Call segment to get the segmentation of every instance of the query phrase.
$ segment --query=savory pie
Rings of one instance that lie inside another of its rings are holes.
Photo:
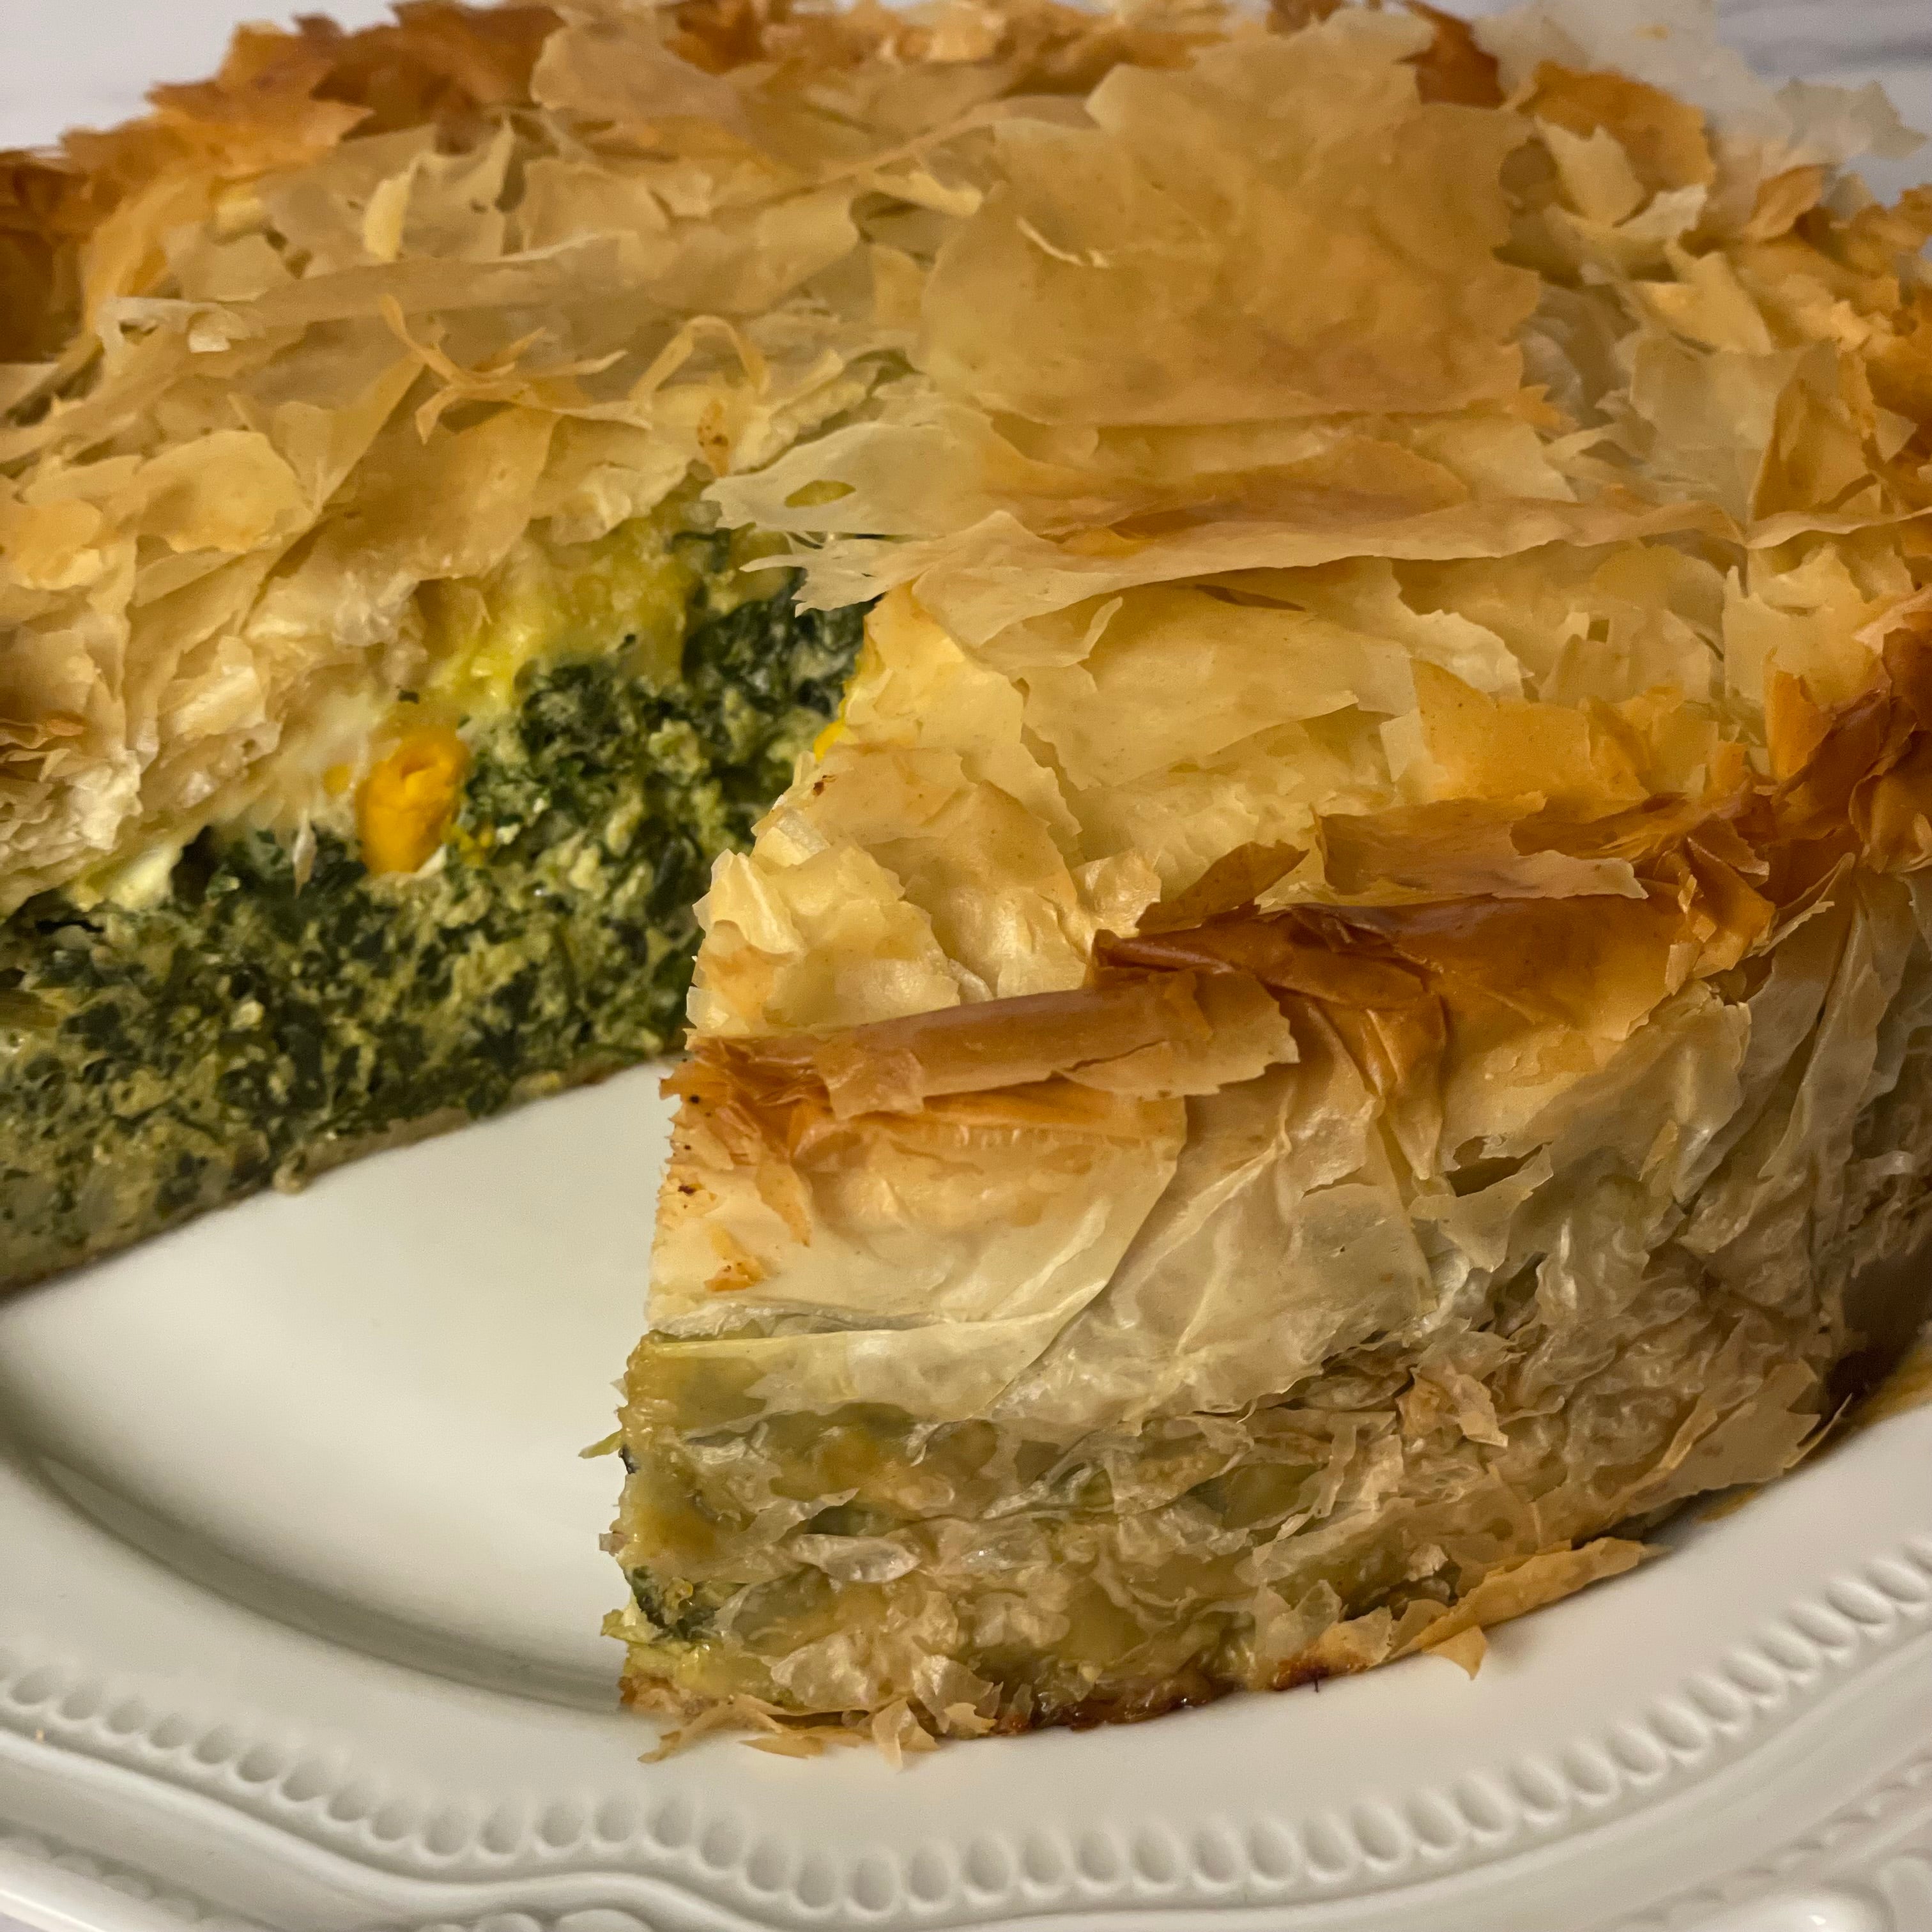
[[[1024,63],[860,70],[840,103],[843,30],[818,22],[753,98],[727,82],[748,19],[733,4],[687,5],[663,25],[621,7],[477,8],[412,0],[393,28],[246,29],[214,81],[158,90],[148,119],[0,164],[0,1285],[49,1273],[244,1192],[659,1052],[676,1036],[696,937],[689,908],[719,850],[742,842],[830,714],[859,640],[858,612],[797,611],[769,538],[723,518],[700,490],[864,412],[906,367],[914,268],[898,238],[936,195],[906,143],[970,113]]]
[[[1467,27],[1420,6],[1138,14],[1132,32],[1018,0],[934,14],[934,34],[1066,39],[1046,81],[916,152],[934,192],[903,242],[919,309],[910,370],[860,416],[706,491],[724,522],[793,536],[811,609],[876,602],[838,723],[710,890],[652,1264],[651,1328],[630,1364],[622,1422],[628,1696],[690,1724],[751,1724],[784,1750],[1141,1717],[1239,1687],[1282,1687],[1426,1648],[1474,1666],[1484,1627],[1638,1562],[1646,1526],[1690,1496],[1773,1478],[1820,1438],[1865,1336],[1898,1320],[1932,1197],[1932,190],[1880,206],[1845,164],[1910,143],[1874,94],[1759,86],[1687,6],[1648,26],[1630,10],[1551,0]],[[770,58],[726,77],[751,102],[784,70]]]
[[[1431,1650],[1474,1666],[1486,1626],[1637,1562],[1646,1526],[1690,1496],[1773,1477],[1820,1440],[1872,1348],[1908,1326],[1932,1159],[1932,192],[1880,206],[1846,164],[1910,141],[1873,94],[1759,86],[1688,8],[1664,16],[1550,0],[1469,27],[1430,9],[1280,0],[1270,20],[1182,0],[1106,17],[1040,0],[951,0],[908,14],[741,0],[467,8],[411,0],[394,28],[247,31],[215,81],[160,90],[146,121],[0,166],[0,1281],[44,1274],[249,1190],[653,1054],[674,1040],[712,859],[644,1338],[622,1414],[627,1694],[694,1726],[749,1724],[782,1750],[1124,1718]]]

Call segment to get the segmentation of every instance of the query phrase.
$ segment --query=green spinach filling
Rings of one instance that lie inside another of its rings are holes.
[[[364,1148],[451,1124],[662,1052],[677,1036],[698,936],[691,909],[719,851],[740,846],[836,706],[860,640],[862,612],[799,613],[790,595],[713,603],[708,589],[726,573],[725,538],[680,539],[710,548],[688,613],[680,676],[665,686],[648,680],[626,650],[525,670],[513,710],[465,733],[472,760],[440,865],[416,876],[372,874],[343,839],[322,833],[304,878],[274,836],[204,835],[182,855],[165,902],[140,910],[43,894],[0,926],[0,1280],[26,1280],[116,1246],[273,1180],[287,1184]]]

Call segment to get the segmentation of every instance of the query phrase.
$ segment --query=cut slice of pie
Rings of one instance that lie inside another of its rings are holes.
[[[880,595],[838,727],[710,890],[652,1265],[651,1328],[630,1364],[622,1422],[628,1696],[686,1721],[752,1723],[789,1750],[863,1727],[890,1742],[1146,1715],[1238,1687],[1281,1687],[1427,1648],[1474,1665],[1484,1627],[1636,1564],[1646,1526],[1690,1496],[1777,1475],[1820,1439],[1861,1336],[1905,1318],[1898,1260],[1923,1246],[1932,1191],[1932,192],[1882,208],[1840,164],[1896,128],[1865,96],[1762,93],[1681,8],[1660,35],[1577,0],[1462,27],[1426,12],[1319,7],[1161,66],[1127,56],[1074,103],[1017,106],[984,144],[935,152],[984,191],[943,220],[910,382],[868,418],[712,491],[728,517],[812,536],[808,596],[826,606]]]
[[[904,374],[932,212],[961,196],[919,165],[920,136],[968,122],[1093,27],[1068,15],[952,44],[894,19],[752,14],[724,0],[654,15],[620,4],[479,8],[410,0],[392,28],[245,29],[214,81],[158,90],[146,120],[0,165],[0,1286],[102,1252],[220,1201],[659,1052],[676,1040],[696,936],[689,908],[718,851],[742,843],[830,715],[859,640],[858,611],[800,611],[771,537],[704,498],[704,488],[863,417]]]

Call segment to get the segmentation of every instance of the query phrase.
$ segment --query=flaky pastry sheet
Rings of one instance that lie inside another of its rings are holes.
[[[923,25],[887,12],[698,4],[658,12],[617,0],[484,8],[407,0],[396,24],[350,34],[316,17],[292,32],[246,28],[215,80],[157,89],[150,116],[110,133],[74,134],[58,154],[0,158],[0,910],[50,884],[98,889],[134,854],[252,812],[291,834],[322,803],[290,776],[330,764],[329,730],[421,684],[451,645],[434,591],[599,538],[698,482],[754,470],[800,441],[854,420],[905,372],[936,220],[979,198],[967,163],[928,166],[938,136],[980,127],[1013,92],[1065,94],[1113,49],[1176,60],[1204,30],[1184,19],[1130,29],[1047,4],[996,18],[965,10]]]
[[[1294,7],[1178,62],[1116,64],[1083,99],[1018,106],[974,148],[979,196],[928,213],[935,246],[909,360],[868,415],[711,490],[728,514],[794,533],[813,598],[881,596],[840,722],[710,895],[648,1335],[631,1365],[624,1437],[635,1468],[614,1545],[632,1580],[631,1694],[669,1711],[956,1734],[1141,1715],[1238,1686],[1281,1685],[1432,1647],[1472,1666],[1482,1628],[1637,1562],[1646,1526],[1689,1496],[1773,1477],[1814,1445],[1849,1394],[1847,1289],[1924,1245],[1932,1070],[1932,303],[1928,191],[1880,207],[1844,164],[1906,138],[1874,97],[1760,86],[1711,39],[1706,10],[1539,4],[1467,28],[1421,9]]]

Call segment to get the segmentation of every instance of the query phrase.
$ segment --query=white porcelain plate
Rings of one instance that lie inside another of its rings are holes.
[[[1921,1932],[1932,1924],[1932,1409],[1883,1424],[1735,1514],[1686,1530],[1666,1559],[1502,1632],[1478,1680],[1428,1658],[1314,1691],[1246,1699],[1140,1728],[952,1747],[901,1774],[858,1754],[803,1765],[716,1742],[663,1765],[640,1764],[650,1728],[612,1707],[616,1648],[595,1634],[620,1581],[598,1549],[616,1472],[574,1453],[608,1426],[608,1380],[634,1336],[664,1112],[648,1070],[330,1177],[299,1198],[262,1198],[0,1309],[0,1406],[14,1440],[0,1474],[0,1904],[33,1924],[134,1932],[212,1916],[289,1932],[433,1927],[501,1932],[978,1924],[1060,1914],[1068,1924],[1400,1928],[1408,1932],[1537,1932],[1726,1924],[1756,1932]]]
[[[682,1932],[1006,1925],[1159,1932],[1932,1932],[1932,1408],[1880,1425],[1734,1514],[1678,1530],[1666,1558],[1500,1633],[1478,1681],[1428,1658],[1285,1696],[1244,1698],[1140,1728],[950,1747],[897,1775],[868,1754],[797,1763],[716,1741],[663,1765],[639,1763],[652,1732],[613,1705],[617,1649],[596,1632],[620,1583],[599,1549],[616,1472],[575,1454],[609,1427],[610,1382],[641,1323],[642,1271],[664,1117],[646,1071],[330,1177],[301,1198],[257,1199],[88,1273],[0,1304],[0,1912],[48,1932],[156,1932],[184,1924],[300,1932]],[[134,77],[203,70],[244,0],[6,0],[0,140],[129,109]],[[1833,7],[1791,0],[1736,9],[1738,38],[1788,70],[1858,80],[1891,60],[1903,106],[1932,119],[1932,17],[1924,0]]]

